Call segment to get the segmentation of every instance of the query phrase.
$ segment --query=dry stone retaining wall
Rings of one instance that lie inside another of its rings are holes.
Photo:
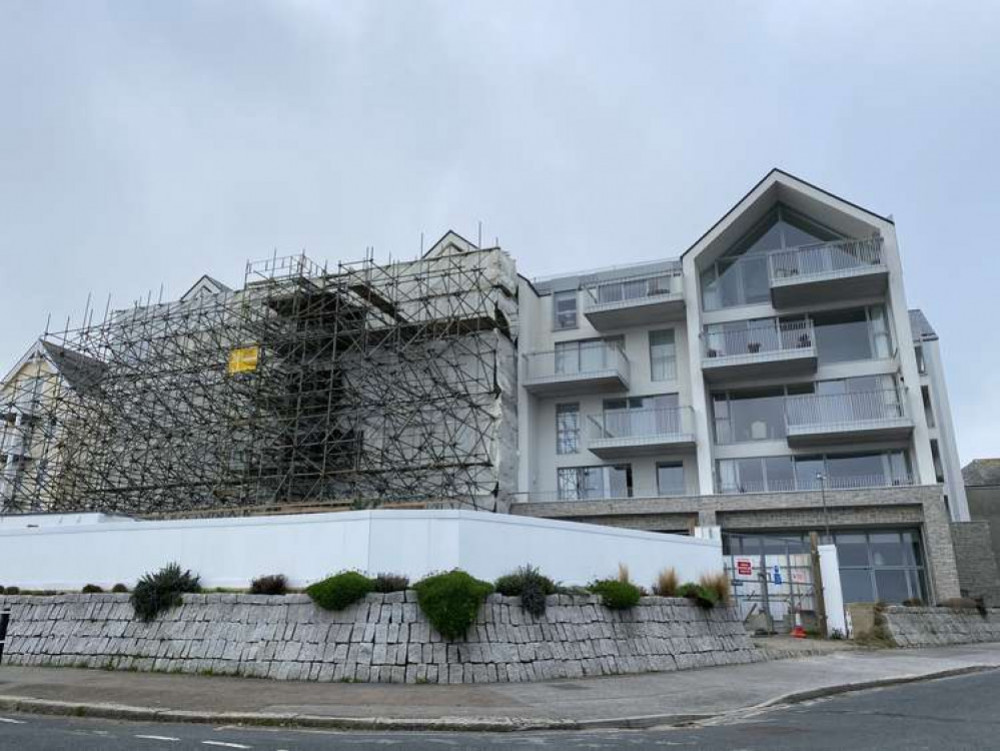
[[[985,617],[973,609],[955,609],[944,607],[917,607],[889,606],[883,613],[887,630],[899,647],[922,647],[942,645],[1000,641],[1000,608],[988,609]]]
[[[97,667],[113,669],[243,675],[256,677],[325,681],[464,683],[503,682],[675,670],[705,666],[754,662],[764,659],[749,638],[735,610],[721,607],[706,612],[683,599],[649,597],[628,611],[613,611],[601,606],[598,597],[557,595],[549,597],[546,615],[536,619],[521,609],[519,598],[490,595],[464,641],[446,642],[429,624],[417,604],[415,591],[385,594],[370,594],[362,601],[340,612],[324,612],[305,595],[263,596],[229,594],[183,595],[183,604],[147,624],[136,619],[127,595],[0,596],[0,610],[10,610],[10,625],[2,660],[4,664]]]

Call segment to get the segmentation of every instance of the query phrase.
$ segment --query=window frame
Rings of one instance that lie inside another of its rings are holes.
[[[578,291],[574,290],[563,290],[552,293],[552,331],[574,330],[579,328],[579,298]],[[572,323],[560,323],[560,317],[569,313],[560,311],[559,305],[560,301],[566,301],[571,299],[573,303],[572,310]]]

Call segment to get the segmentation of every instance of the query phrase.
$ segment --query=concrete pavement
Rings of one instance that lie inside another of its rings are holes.
[[[682,748],[698,751],[841,751],[914,751],[921,748],[936,751],[994,750],[1000,723],[1000,670],[872,690],[756,712],[710,724],[643,730],[581,730],[508,733],[353,732],[198,724],[136,723],[99,719],[0,714],[0,751],[91,751],[222,748],[249,751],[318,751],[331,748],[380,749],[396,747],[412,751],[434,751],[444,748],[490,751],[515,748],[600,750]]]
[[[865,687],[1000,667],[1000,643],[918,650],[855,650],[755,664],[666,673],[520,684],[450,685],[325,684],[214,677],[42,668],[0,667],[0,710],[39,712],[153,721],[177,721],[365,729],[377,728],[478,730],[622,728],[674,725],[721,716],[733,716],[765,706]]]

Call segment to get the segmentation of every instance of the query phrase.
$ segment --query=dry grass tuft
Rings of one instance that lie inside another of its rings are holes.
[[[653,586],[653,594],[663,597],[677,597],[680,584],[676,570],[672,567],[660,571]]]
[[[618,563],[618,581],[622,583],[630,583],[630,577],[628,565],[623,563]]]
[[[699,582],[700,586],[715,593],[720,604],[729,605],[732,599],[731,592],[731,583],[729,577],[725,571],[721,571],[713,574],[705,574],[700,577]]]

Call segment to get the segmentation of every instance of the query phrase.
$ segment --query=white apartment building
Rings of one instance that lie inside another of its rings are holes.
[[[957,590],[948,523],[969,519],[936,337],[921,312],[908,310],[894,221],[774,169],[678,258],[520,283],[519,478],[515,512],[671,531],[720,525],[731,553],[775,548],[801,553],[808,531],[827,531],[840,548],[845,594],[849,599],[932,599]]]

